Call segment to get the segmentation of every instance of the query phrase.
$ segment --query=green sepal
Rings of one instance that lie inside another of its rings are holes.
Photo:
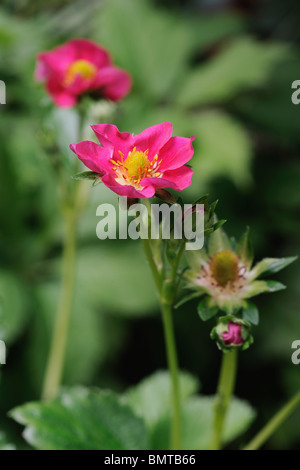
[[[270,293],[271,293],[282,290],[286,288],[286,286],[279,282],[270,280],[260,280],[256,281],[252,281],[247,290],[247,292],[244,296],[245,299],[250,298],[265,292]]]
[[[249,236],[250,230],[248,226],[245,232],[240,239],[238,244],[237,247],[237,254],[246,264],[248,268],[250,268],[252,264],[253,260],[253,248]]]
[[[209,212],[211,217],[212,216],[213,216],[214,213],[217,205],[219,201],[218,199],[216,200],[212,203],[211,203]]]
[[[194,292],[192,293],[191,293],[182,297],[175,305],[174,308],[176,309],[183,305],[187,302],[191,300],[199,297],[203,295],[203,293],[201,292]]]
[[[100,177],[102,176],[98,173],[91,171],[85,171],[72,176],[72,179],[77,180],[94,180],[102,178]]]
[[[299,257],[295,256],[294,257],[278,258],[267,258],[262,260],[261,262],[257,263],[251,271],[250,275],[252,279],[256,279],[257,278],[263,274],[265,275],[272,274],[276,273],[284,268],[293,262]]]
[[[208,246],[208,250],[209,256],[213,257],[214,254],[220,251],[225,250],[232,250],[232,247],[230,241],[228,237],[222,228],[218,228],[220,229],[214,231],[211,235],[209,239]]]
[[[259,324],[259,312],[255,304],[251,303],[252,302],[247,302],[247,303],[242,309],[242,319],[256,326]]]
[[[223,226],[227,221],[226,219],[221,219],[221,220],[213,224],[212,227],[213,231],[215,231]]]
[[[155,193],[155,196],[159,199],[171,205],[174,204],[178,203],[177,202],[173,194],[172,194],[168,191],[164,189],[157,189]]]
[[[197,310],[200,317],[202,321],[207,321],[212,318],[218,313],[219,309],[216,305],[211,305],[211,300],[209,297],[205,297],[198,303]]]

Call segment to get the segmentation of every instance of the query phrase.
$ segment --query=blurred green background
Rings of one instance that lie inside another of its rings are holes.
[[[58,203],[54,163],[59,157],[64,161],[67,176],[71,154],[67,147],[74,139],[72,129],[73,111],[54,110],[42,87],[33,80],[36,53],[49,49],[73,37],[86,37],[97,41],[110,50],[116,64],[128,70],[133,78],[133,90],[116,111],[114,121],[122,131],[139,132],[148,126],[167,120],[173,122],[175,135],[195,135],[195,155],[192,162],[195,173],[191,187],[183,192],[186,203],[208,192],[211,199],[219,198],[218,216],[228,220],[225,228],[230,235],[239,236],[249,224],[257,258],[290,256],[299,254],[300,220],[300,139],[299,124],[300,108],[291,102],[291,83],[300,78],[299,30],[300,6],[298,1],[162,0],[101,0],[53,1],[3,0],[0,9],[0,77],[7,85],[7,104],[0,107],[0,338],[6,342],[8,349],[7,364],[0,369],[0,428],[16,443],[20,438],[20,428],[5,416],[8,410],[26,401],[39,398],[53,319],[58,298],[62,241],[62,221]],[[94,385],[121,390],[160,368],[166,368],[163,336],[154,287],[138,241],[101,241],[96,238],[96,208],[102,202],[117,202],[116,195],[100,185],[91,189],[89,204],[80,220],[76,294],[68,349],[64,383]],[[261,313],[261,324],[254,330],[255,342],[249,351],[241,354],[237,396],[248,400],[257,410],[257,418],[248,434],[252,435],[300,386],[300,367],[291,363],[291,343],[300,337],[300,263],[296,262],[277,277],[289,287],[284,292],[258,298],[257,302]],[[221,355],[208,337],[212,324],[203,324],[198,317],[195,304],[191,302],[174,313],[181,368],[193,373],[201,379],[203,393],[214,394]],[[300,445],[300,409],[272,438],[266,447],[270,449],[297,449]],[[234,447],[247,441],[246,435]]]

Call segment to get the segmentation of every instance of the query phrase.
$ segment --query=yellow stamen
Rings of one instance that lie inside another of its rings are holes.
[[[160,177],[161,173],[157,172],[158,167],[161,163],[158,163],[158,155],[155,155],[151,162],[148,158],[149,152],[149,148],[145,151],[138,151],[135,146],[132,151],[128,153],[126,159],[124,159],[124,155],[121,151],[117,151],[122,159],[118,161],[113,160],[109,160],[113,165],[112,169],[115,171],[116,177],[116,181],[120,184],[133,186],[137,189],[142,189],[141,184],[141,180],[148,177]]]
[[[66,72],[65,79],[64,81],[67,86],[72,84],[75,80],[77,76],[79,76],[84,79],[88,80],[94,78],[97,72],[97,68],[95,65],[88,61],[83,59],[81,59],[72,63],[68,68]]]

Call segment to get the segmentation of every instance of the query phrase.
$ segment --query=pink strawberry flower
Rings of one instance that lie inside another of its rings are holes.
[[[193,156],[192,142],[194,138],[172,137],[172,125],[170,121],[147,128],[141,133],[134,136],[129,133],[121,133],[115,125],[103,124],[91,126],[102,146],[90,141],[85,141],[70,145],[71,149],[88,168],[100,175],[103,183],[113,191],[119,195],[131,198],[151,198],[158,189],[169,188],[180,191],[190,186],[193,172],[186,164]]]
[[[44,81],[48,92],[57,106],[62,107],[71,107],[75,105],[79,97],[85,93],[94,93],[113,101],[118,101],[124,97],[129,93],[131,86],[131,79],[129,74],[125,71],[113,65],[110,56],[107,51],[92,41],[85,39],[73,39],[61,46],[57,47],[51,51],[43,52],[38,55],[35,76],[38,81]]]

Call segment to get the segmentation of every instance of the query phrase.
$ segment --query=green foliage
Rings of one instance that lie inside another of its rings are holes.
[[[15,429],[7,431],[6,413],[10,407],[39,396],[55,310],[59,296],[61,269],[62,220],[60,215],[57,176],[60,170],[69,185],[74,186],[74,157],[68,146],[78,137],[77,114],[72,110],[53,109],[41,85],[33,81],[36,53],[56,46],[73,36],[89,37],[99,41],[111,51],[114,61],[132,74],[134,86],[131,95],[120,104],[114,122],[124,131],[138,132],[147,126],[166,120],[173,122],[175,135],[194,135],[193,185],[182,193],[183,202],[188,202],[207,191],[220,198],[220,215],[228,220],[231,232],[238,235],[249,222],[258,257],[270,254],[279,257],[298,252],[300,231],[299,216],[299,107],[291,103],[291,83],[300,76],[299,48],[274,41],[269,33],[267,41],[250,34],[251,27],[245,18],[231,13],[193,14],[163,10],[144,0],[111,0],[103,2],[60,2],[54,1],[46,9],[42,2],[5,2],[0,9],[0,79],[7,83],[7,105],[0,109],[0,336],[8,345],[8,363],[1,368],[0,428],[5,432],[0,438],[0,448],[11,448]],[[95,189],[87,182],[91,191],[89,204],[79,223],[77,285],[64,379],[65,384],[109,383],[115,390],[132,381],[132,362],[127,360],[128,348],[138,348],[135,331],[145,328],[156,333],[160,324],[156,317],[158,303],[153,283],[138,243],[113,241],[113,245],[95,239],[96,207],[102,202],[115,202],[116,197],[100,184]],[[298,383],[297,367],[291,369],[290,346],[299,328],[299,262],[295,264],[279,278],[289,287],[285,293],[259,300],[261,323],[256,332],[256,344],[244,365],[244,377],[250,399],[261,404],[260,417],[270,416],[284,391],[288,396]],[[209,343],[207,325],[193,328],[196,306],[192,302],[175,314],[180,328],[175,332],[182,352],[193,352],[188,359],[191,368],[211,379],[212,374],[203,358],[214,346]],[[212,398],[192,396],[192,385],[184,403],[184,447],[208,448],[208,437],[204,432],[206,424],[212,422]],[[298,447],[299,428],[297,418],[271,442],[271,446],[281,448]],[[170,417],[160,416],[151,437],[155,449],[167,445]],[[257,275],[275,272],[292,262],[292,257],[263,260],[256,268]],[[140,356],[151,369],[163,365],[158,358],[157,342],[153,341]],[[277,282],[256,281],[255,292],[280,290],[284,286]],[[257,310],[249,304],[240,312],[245,320],[257,324]],[[166,399],[167,377],[159,375],[154,381],[160,395]],[[230,429],[247,427],[239,419],[239,409],[236,401]],[[147,379],[145,384],[125,393],[124,400],[149,388],[151,380]],[[255,367],[256,383],[263,379],[267,381],[263,395],[250,378]],[[250,261],[249,252],[244,240],[238,247]],[[223,246],[218,229],[213,236],[212,243]],[[272,21],[270,14],[260,18],[265,25]],[[290,20],[286,17],[284,34],[288,34]],[[232,440],[240,433],[226,430]],[[147,408],[144,404],[140,411],[147,419]],[[196,264],[198,254],[191,253]],[[74,403],[80,400],[74,391]],[[280,383],[280,396],[275,393]]]
[[[28,319],[28,314],[26,306],[26,297],[22,285],[18,279],[9,272],[1,271],[0,276],[0,339],[5,341],[8,344],[12,343],[21,333]]]
[[[8,441],[4,433],[0,432],[0,450],[16,450],[15,446]]]
[[[231,99],[238,93],[248,88],[258,87],[265,83],[274,67],[279,61],[284,58],[287,50],[282,44],[272,44],[264,45],[246,36],[237,39],[231,43],[228,47],[223,50],[211,61],[206,65],[195,70],[190,75],[183,83],[182,87],[182,91],[179,95],[179,102],[186,106],[192,106],[203,104],[227,101]]]
[[[49,450],[79,450],[88,449],[99,450],[103,449],[108,450],[169,449],[169,436],[172,411],[170,404],[171,385],[168,372],[160,371],[143,380],[140,384],[127,390],[121,397],[110,392],[80,388],[66,389],[57,399],[43,403],[29,403],[11,410],[10,414],[16,421],[25,426],[24,439],[36,449]],[[182,436],[181,449],[186,450],[209,449],[213,425],[214,397],[195,396],[199,385],[198,380],[186,373],[181,373],[180,382],[182,405]],[[255,417],[254,409],[244,401],[234,399],[230,408],[224,434],[224,442],[230,442],[247,429]]]
[[[214,411],[214,397],[197,396],[188,398],[183,404],[182,411],[182,437],[181,448],[184,450],[208,450],[210,447],[213,427]],[[245,402],[237,399],[234,399],[230,407],[224,433],[224,442],[228,443],[247,430],[255,417],[255,413],[252,407]],[[171,421],[171,416],[164,416],[156,426],[153,438],[153,446],[155,450],[165,450],[168,446],[168,439]]]
[[[153,430],[162,416],[166,414],[171,414],[172,410],[170,401],[171,389],[171,382],[168,372],[162,371],[158,371],[146,379],[145,379],[136,386],[131,388],[125,393],[124,398],[125,402],[132,407],[136,414],[144,419],[147,426],[150,430]],[[199,388],[199,381],[194,377],[186,373],[180,373],[180,385],[181,399],[183,400],[197,392]]]
[[[136,450],[147,449],[147,434],[142,421],[134,415],[128,407],[120,403],[119,398],[111,392],[104,392],[79,388],[63,391],[59,398],[45,403],[31,403],[14,409],[10,414],[17,421],[26,426],[24,437],[35,448],[41,450]]]

